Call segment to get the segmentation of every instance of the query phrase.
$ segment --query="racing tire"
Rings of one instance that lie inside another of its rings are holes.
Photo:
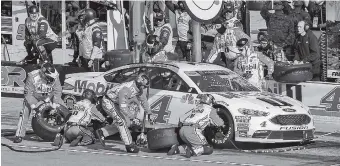
[[[172,127],[174,128],[169,128],[155,129],[148,132],[147,135],[148,148],[151,150],[158,150],[168,148],[175,144],[179,144],[178,137],[178,128],[176,128]]]
[[[42,104],[36,108],[37,112],[33,118],[32,119],[32,128],[35,134],[41,138],[45,141],[52,141],[54,140],[57,133],[62,129],[61,127],[65,124],[71,113],[66,107],[61,105],[57,108],[57,113],[56,111],[55,116],[49,116],[49,112],[53,109],[52,108],[50,103],[46,103]],[[50,124],[45,120],[49,120],[47,119],[52,118],[55,122],[55,126]]]
[[[232,117],[230,113],[226,109],[222,108],[217,108],[218,110],[217,112],[221,119],[223,120],[226,127],[222,128],[222,131],[225,137],[219,140],[213,140],[218,132],[216,127],[212,127],[208,126],[204,131],[204,135],[206,138],[209,144],[211,144],[214,148],[219,149],[226,149],[226,148],[230,149],[235,148],[235,131],[234,122]]]
[[[276,62],[274,66],[274,71],[272,75],[275,81],[283,83],[296,83],[310,81],[313,77],[312,68],[312,64],[308,63],[302,64],[292,65],[286,62]]]

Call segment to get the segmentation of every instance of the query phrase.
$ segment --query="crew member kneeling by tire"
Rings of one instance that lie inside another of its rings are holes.
[[[179,133],[180,137],[186,144],[184,148],[186,153],[185,157],[190,158],[191,156],[208,155],[213,153],[213,149],[208,143],[202,132],[210,124],[215,126],[219,126],[224,127],[224,122],[218,115],[216,111],[212,106],[215,100],[213,96],[209,94],[202,94],[197,96],[200,100],[198,105],[194,108],[192,112],[180,125],[180,129]],[[171,147],[167,155],[172,155],[180,153],[179,148],[177,144],[176,144]]]
[[[96,105],[97,100],[96,95],[94,91],[89,89],[85,89],[83,93],[80,100],[75,104],[71,115],[63,129],[57,135],[54,141],[53,145],[60,147],[64,142],[64,138],[65,136],[65,141],[70,142],[70,146],[84,146],[92,144],[95,142],[95,137],[92,131],[88,127],[89,123],[93,120],[97,120],[101,122],[105,122],[105,117],[97,110]]]
[[[147,99],[146,95],[142,90],[149,85],[149,77],[145,74],[140,74],[135,80],[128,82],[123,83],[119,85],[115,86],[107,91],[103,98],[102,103],[103,110],[113,119],[112,125],[109,125],[97,130],[96,132],[102,145],[105,146],[105,137],[116,134],[119,131],[121,138],[125,145],[127,152],[132,153],[138,153],[139,149],[133,142],[131,134],[128,128],[136,119],[136,115],[134,111],[129,110],[128,105],[131,100],[138,99],[139,103],[147,113],[150,121],[152,115]]]
[[[24,105],[22,110],[20,113],[18,125],[16,132],[15,137],[13,141],[14,143],[18,143],[22,142],[22,139],[25,135],[25,126],[29,118],[31,111],[36,109],[40,101],[41,102],[52,102],[52,107],[54,110],[61,105],[66,107],[62,99],[61,100],[62,88],[60,82],[58,73],[51,63],[44,63],[41,68],[28,73],[28,75],[24,89]]]

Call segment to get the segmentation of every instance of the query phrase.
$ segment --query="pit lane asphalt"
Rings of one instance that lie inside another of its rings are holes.
[[[162,165],[166,166],[175,165],[214,165],[240,165],[249,166],[262,165],[266,166],[271,165],[279,166],[296,165],[331,165],[340,164],[340,138],[338,134],[328,135],[319,140],[321,141],[316,141],[315,145],[320,145],[315,148],[277,153],[262,153],[258,154],[241,152],[237,150],[215,150],[213,154],[209,156],[201,156],[188,159],[182,156],[167,156],[165,152],[151,152],[144,148],[139,154],[127,154],[124,147],[119,139],[108,140],[108,147],[104,149],[99,143],[85,147],[70,147],[66,143],[59,151],[35,153],[25,153],[15,152],[3,146],[1,148],[2,165],[80,165],[141,165],[146,165],[150,166],[155,165]],[[2,98],[1,105],[2,111],[1,124],[2,134],[9,133],[13,133],[16,127],[17,119],[21,105],[17,104],[22,101],[18,99]],[[28,134],[23,142],[19,144],[12,144],[13,136],[1,137],[1,142],[13,146],[17,149],[28,151],[35,151],[53,148],[49,142],[41,142],[37,136],[33,134]],[[329,126],[334,128],[335,124],[327,123]],[[278,148],[287,148],[285,147],[275,147]]]

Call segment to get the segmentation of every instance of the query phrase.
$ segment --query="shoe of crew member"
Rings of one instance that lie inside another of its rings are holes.
[[[180,152],[178,145],[179,144],[174,144],[174,146],[173,144],[171,148],[168,152],[167,155],[173,155],[181,153]]]
[[[56,136],[56,137],[53,143],[52,142],[52,146],[56,146],[61,147],[63,145],[64,141],[64,136],[62,134],[58,133]]]
[[[102,130],[100,129],[99,129],[95,131],[95,133],[97,136],[102,146],[105,147],[106,146],[105,141],[105,137]]]
[[[193,152],[189,146],[186,146],[185,151],[185,157],[188,158],[189,158],[194,155]]]
[[[22,141],[22,137],[18,136],[16,136],[13,141],[13,143],[21,143]]]
[[[138,153],[140,149],[139,150],[139,146],[138,148],[135,144],[130,144],[132,145],[126,145],[125,148],[126,146],[126,151],[129,153]]]

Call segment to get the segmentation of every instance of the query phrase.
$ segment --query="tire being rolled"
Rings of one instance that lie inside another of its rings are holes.
[[[41,138],[45,141],[53,141],[55,138],[56,134],[60,131],[62,126],[66,123],[66,121],[70,115],[70,112],[67,107],[60,105],[57,109],[56,115],[57,115],[54,120],[61,121],[57,125],[53,126],[46,122],[45,119],[49,113],[52,109],[51,104],[49,103],[44,103],[37,107],[37,111],[36,115],[32,118],[32,128],[35,134]]]
[[[148,148],[151,150],[157,150],[166,148],[170,148],[171,146],[175,144],[179,144],[177,130],[177,128],[172,127],[174,128],[169,128],[155,129],[148,132],[147,135]]]
[[[301,64],[292,65],[286,62],[276,62],[274,66],[274,71],[272,75],[275,81],[285,83],[296,83],[310,81],[313,77],[312,69],[312,65],[311,63],[307,63]]]

